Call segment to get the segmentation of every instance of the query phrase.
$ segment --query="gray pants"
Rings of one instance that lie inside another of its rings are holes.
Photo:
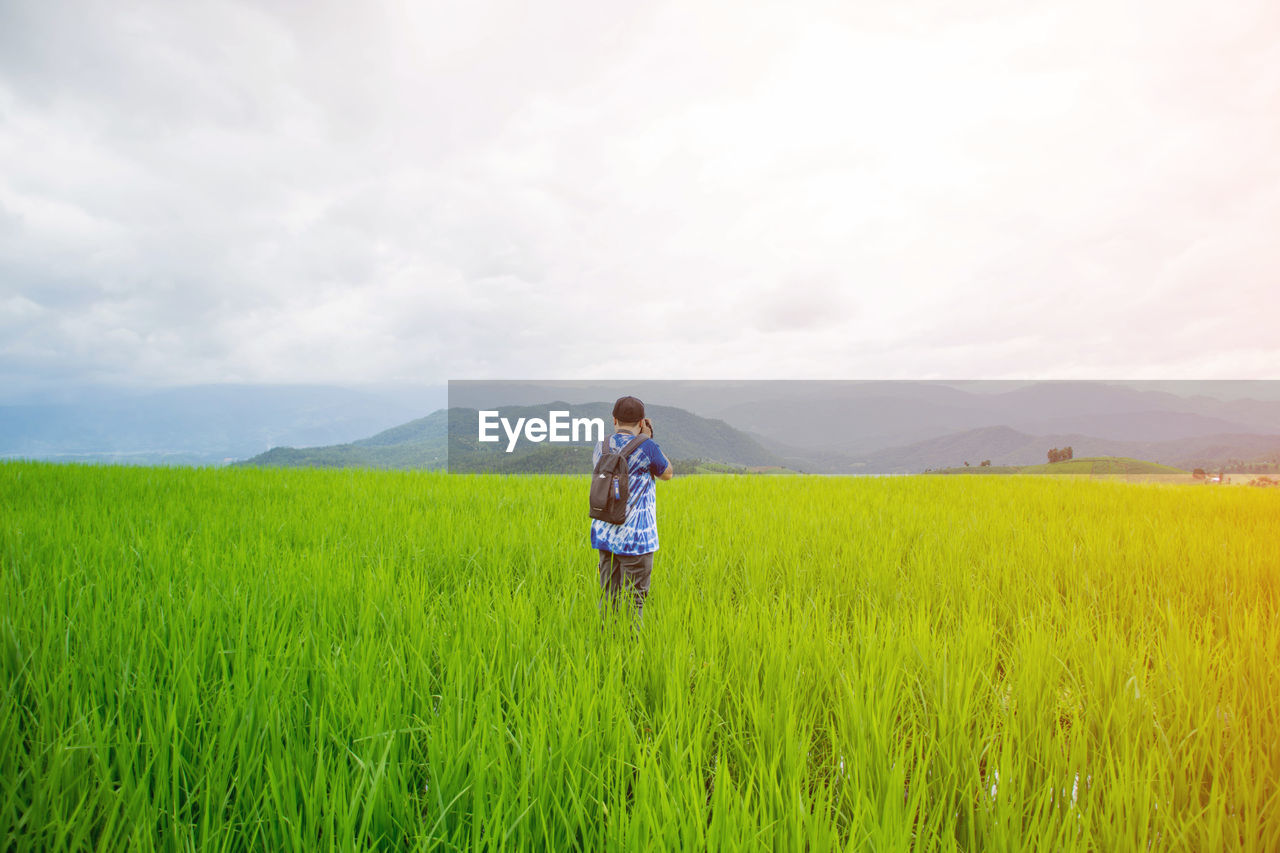
[[[604,595],[611,604],[616,604],[619,593],[626,587],[630,591],[637,613],[641,612],[649,588],[654,552],[637,555],[616,554],[600,548],[599,571],[601,587]]]

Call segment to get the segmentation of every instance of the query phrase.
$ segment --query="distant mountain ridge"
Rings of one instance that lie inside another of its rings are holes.
[[[1226,434],[1275,434],[1280,431],[1280,401],[1239,400],[1224,401],[1207,398],[1185,398],[1167,393],[1092,383],[1045,383],[994,394],[976,394],[934,384],[875,383],[870,387],[855,385],[839,396],[819,392],[809,396],[792,395],[787,401],[763,400],[735,405],[718,413],[731,423],[770,441],[801,449],[818,449],[855,456],[980,428],[1006,427],[1032,435],[1081,434],[1122,441],[1149,441]]]
[[[623,383],[564,382],[464,383],[450,398],[513,404],[589,393],[601,398],[631,393],[721,419],[756,438],[795,467],[838,473],[869,472],[898,467],[873,464],[881,453],[917,443],[979,429],[1005,427],[1032,436],[1086,436],[1109,441],[1147,443],[1215,436],[1280,435],[1280,381],[1114,383],[1097,381],[1000,382],[787,380],[783,381],[643,381]],[[1246,437],[1222,457],[1242,458],[1256,451],[1259,443]],[[1218,388],[1237,397],[1229,399],[1208,394]]]
[[[1045,463],[1049,448],[1071,446],[1076,456],[1134,458],[1185,469],[1221,466],[1229,459],[1251,460],[1280,453],[1280,435],[1221,434],[1150,441],[1121,441],[1080,434],[1034,435],[1002,426],[968,430],[902,446],[887,448],[861,458],[848,458],[849,473],[916,473],[929,469],[961,466],[966,461],[976,466],[985,459],[997,466],[1023,466]]]
[[[316,445],[350,441],[410,418],[433,400],[444,401],[444,390],[410,386],[369,389],[305,385],[207,385],[141,391],[125,389],[106,390],[45,400],[12,401],[0,406],[0,457],[152,463],[217,464],[258,453],[275,445]]]
[[[275,447],[239,464],[269,467],[289,467],[409,469],[437,469],[445,467],[447,460],[448,410],[440,409],[430,415],[388,429],[367,438],[343,444],[302,448]]]

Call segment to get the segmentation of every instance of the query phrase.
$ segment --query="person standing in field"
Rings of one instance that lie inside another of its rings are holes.
[[[619,525],[593,518],[590,531],[591,546],[599,552],[599,576],[603,595],[613,604],[625,587],[630,591],[637,613],[641,613],[649,588],[654,555],[659,546],[656,516],[656,479],[671,480],[674,469],[653,438],[653,424],[645,415],[644,404],[637,397],[625,396],[617,400],[613,408],[613,430],[595,449],[593,465],[599,462],[606,446],[612,451],[621,451],[639,435],[647,438],[627,455],[628,490],[625,521]]]

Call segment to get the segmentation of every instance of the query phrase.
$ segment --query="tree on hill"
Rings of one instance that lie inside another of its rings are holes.
[[[1073,457],[1073,448],[1070,446],[1062,448],[1053,448],[1048,451],[1048,460],[1050,464],[1071,460]]]
[[[687,476],[697,474],[699,466],[705,463],[703,459],[675,459],[671,461],[674,474],[678,476]]]
[[[1192,471],[1194,479],[1202,480],[1206,478],[1206,473],[1204,469],[1197,467]]]
[[[988,460],[984,460],[980,463],[980,467],[990,467],[991,465],[991,460],[987,459]]]

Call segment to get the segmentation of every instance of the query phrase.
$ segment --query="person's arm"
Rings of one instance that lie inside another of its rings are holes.
[[[645,418],[641,426],[640,433],[647,436],[652,450],[650,470],[651,475],[658,479],[665,481],[670,480],[674,475],[673,465],[668,461],[658,445],[653,440],[653,428],[651,419]]]

